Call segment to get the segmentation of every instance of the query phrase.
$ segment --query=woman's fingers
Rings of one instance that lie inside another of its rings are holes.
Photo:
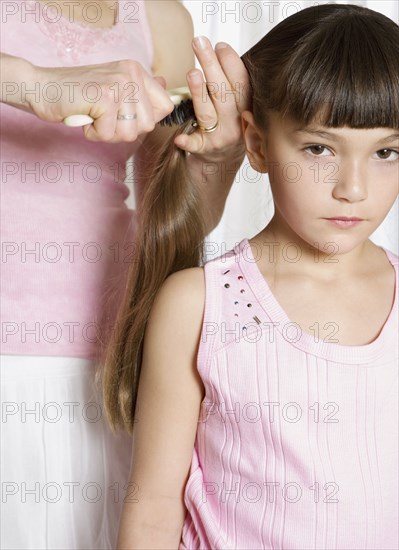
[[[165,78],[161,76],[154,76],[154,78],[166,91],[167,84]]]
[[[123,141],[135,141],[139,135],[150,132],[154,129],[155,124],[173,111],[174,105],[166,90],[166,81],[161,77],[153,77],[139,63],[132,60],[123,60],[92,66],[72,68],[81,87],[81,98],[77,92],[73,103],[62,100],[56,109],[53,105],[50,113],[43,104],[38,110],[38,116],[46,120],[63,119],[72,114],[89,114],[94,120],[93,124],[85,126],[83,130],[87,139],[94,141],[118,142]],[[193,41],[193,47],[204,73],[197,69],[190,71],[187,80],[191,93],[197,121],[201,128],[211,128],[218,123],[216,130],[211,134],[200,130],[189,136],[183,136],[177,140],[176,144],[189,144],[188,152],[199,152],[223,149],[238,139],[240,132],[238,121],[240,111],[246,108],[244,96],[241,92],[247,80],[246,70],[239,57],[230,46],[221,47],[216,54],[208,39],[201,37]],[[99,92],[99,100],[93,103],[85,98],[84,89],[94,84]],[[60,74],[60,83],[66,78],[70,79],[70,70],[56,69]],[[47,73],[43,73],[43,79],[48,77]]]
[[[153,77],[144,71],[143,76],[144,92],[150,104],[155,123],[160,121],[173,111],[174,105],[168,94],[165,90],[166,82],[163,77]]]
[[[89,114],[95,120],[92,124],[84,127],[84,134],[86,138],[91,141],[112,141],[116,133],[116,122],[117,106],[116,102],[111,99],[106,102],[102,96],[102,103],[94,104]],[[104,95],[104,91],[102,91],[102,95]]]
[[[101,64],[75,67],[44,68],[40,67],[35,68],[37,81],[44,87],[50,82],[56,82],[62,93],[56,101],[49,101],[43,97],[40,101],[33,104],[32,109],[37,118],[50,122],[61,122],[73,115],[89,115],[94,123],[83,126],[84,135],[88,140],[112,142],[135,141],[139,135],[152,131],[156,123],[172,112],[174,105],[165,89],[166,83],[162,77],[153,78],[140,63],[130,59],[125,59]],[[69,85],[72,80],[76,85],[71,92]]]
[[[200,126],[207,127],[212,127],[218,120],[218,114],[208,94],[205,80],[203,74],[198,70],[191,70],[187,76],[187,80],[190,90],[197,122]]]
[[[87,139],[94,141],[106,141],[111,143],[122,142],[134,142],[139,135],[150,132],[154,129],[156,123],[172,111],[174,106],[165,89],[166,81],[161,77],[152,78],[139,64],[132,64],[128,68],[130,72],[115,86],[111,87],[109,98],[105,87],[102,101],[93,106],[90,114],[95,120],[93,124],[84,127],[84,132]]]
[[[247,95],[243,92],[248,86],[248,75],[244,65],[236,52],[229,45],[221,43],[217,53],[213,49],[208,39],[204,37],[199,37],[193,40],[193,48],[202,68],[204,75],[198,70],[193,70],[188,73],[187,79],[191,92],[196,119],[200,128],[192,134],[179,136],[174,140],[177,146],[191,153],[206,154],[210,152],[223,152],[235,147],[242,137],[240,113],[247,108]],[[216,123],[218,128],[211,132],[204,131],[204,129],[212,129]]]
[[[206,81],[209,95],[215,103],[219,109],[229,109],[230,105],[234,105],[235,101],[235,92],[232,88],[232,84],[227,77],[209,40],[205,37],[198,37],[193,40],[193,47],[196,55],[201,65]]]
[[[223,42],[221,42],[215,45],[215,52],[223,71],[231,85],[231,89],[235,91],[235,99],[237,106],[238,112],[241,113],[249,108],[249,90],[250,86],[248,73],[246,68],[240,57],[234,49],[229,45]]]

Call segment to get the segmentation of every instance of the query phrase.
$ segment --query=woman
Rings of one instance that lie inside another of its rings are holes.
[[[245,106],[245,96],[211,96],[204,92],[204,78],[195,66],[191,45],[193,30],[189,13],[176,1],[130,2],[126,0],[70,3],[24,0],[18,3],[4,2],[1,109],[3,174],[2,183],[2,383],[3,415],[2,476],[4,491],[2,502],[2,542],[4,548],[115,548],[118,517],[123,500],[129,498],[128,473],[131,443],[128,437],[109,435],[93,381],[104,343],[112,329],[129,262],[134,260],[135,213],[126,208],[124,201],[129,193],[124,182],[126,160],[133,154],[135,165],[144,167],[172,130],[154,125],[174,108],[165,90],[184,85],[187,71],[199,128],[190,135],[177,137],[175,144],[190,153],[186,158],[189,176],[202,185],[203,162],[211,162],[237,169],[244,152],[238,114]],[[234,51],[227,46],[215,52],[205,40],[205,48],[193,48],[214,91],[228,80],[230,86],[245,85],[246,72]],[[218,223],[234,174],[223,179],[215,169],[204,184],[203,207],[209,215],[208,231]],[[96,121],[82,130],[68,128],[60,122],[71,114],[89,114]],[[144,179],[135,190],[139,198]]]

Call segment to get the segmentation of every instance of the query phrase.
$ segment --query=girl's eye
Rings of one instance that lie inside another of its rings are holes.
[[[381,155],[379,158],[383,160],[388,160],[392,162],[393,161],[398,159],[399,157],[399,152],[396,151],[391,149],[382,149],[376,152],[377,155]],[[390,158],[392,157],[392,153],[395,155],[394,158]]]
[[[325,146],[319,145],[312,145],[310,146],[309,146],[304,149],[305,151],[310,150],[314,156],[328,156],[326,155],[320,154],[324,151],[330,152]]]

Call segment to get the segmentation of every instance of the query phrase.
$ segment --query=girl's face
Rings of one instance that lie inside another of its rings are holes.
[[[302,240],[322,252],[344,254],[364,243],[384,219],[391,208],[398,194],[399,178],[399,129],[379,128],[375,129],[327,128],[315,123],[303,129],[291,119],[283,119],[276,113],[270,113],[268,130],[266,134],[255,126],[252,113],[246,112],[243,116],[243,125],[248,157],[255,171],[268,172],[275,206],[275,215],[272,221],[273,230],[282,237],[301,245]],[[332,218],[357,218],[362,221],[333,221]]]

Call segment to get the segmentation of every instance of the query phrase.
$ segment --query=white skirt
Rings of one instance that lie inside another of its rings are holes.
[[[101,403],[94,386],[95,361],[71,357],[47,357],[2,355],[1,360],[1,395],[2,407],[1,430],[1,549],[38,549],[42,550],[115,549],[119,518],[124,498],[130,495],[128,483],[131,453],[131,437],[124,433],[112,434],[107,426]]]

